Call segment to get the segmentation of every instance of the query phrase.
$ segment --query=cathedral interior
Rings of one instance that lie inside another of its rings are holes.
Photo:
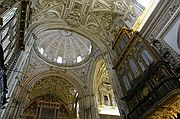
[[[0,119],[180,119],[180,0],[0,0]]]

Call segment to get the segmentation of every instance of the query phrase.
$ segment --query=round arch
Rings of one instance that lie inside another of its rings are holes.
[[[21,114],[32,104],[37,100],[41,98],[40,97],[40,96],[44,96],[46,95],[41,95],[41,92],[39,96],[39,97],[37,97],[38,95],[35,94],[35,97],[33,93],[33,98],[29,99],[28,100],[29,94],[30,93],[28,93],[38,81],[43,80],[48,77],[57,77],[58,80],[66,81],[68,83],[72,84],[74,88],[78,94],[79,109],[82,110],[78,113],[81,115],[83,115],[84,111],[84,102],[85,96],[84,89],[84,85],[80,78],[77,76],[68,71],[59,69],[57,68],[53,68],[48,70],[48,69],[44,71],[40,71],[35,74],[33,74],[28,78],[23,80],[21,84],[21,88],[22,87],[18,93],[16,98],[23,101],[21,102],[24,104],[21,104],[23,108],[23,110],[21,110]],[[57,100],[62,100],[61,98],[56,95],[52,95],[56,97],[53,98]],[[61,101],[63,105],[64,105],[66,104],[62,101]],[[66,105],[67,107],[69,104],[68,102],[68,105]],[[22,93],[23,95],[23,96],[21,95]],[[26,92],[27,90],[27,94]],[[64,107],[66,108],[65,106]]]
[[[98,64],[99,63],[103,62],[104,58],[103,60],[103,57],[99,56],[101,57],[96,58],[95,63],[93,65],[93,72],[94,70],[92,80],[90,83],[90,89],[94,95],[95,91],[97,85],[96,84],[96,80],[94,76],[95,76],[96,70],[98,68],[96,68]]]
[[[91,31],[86,28],[82,26],[76,27],[72,27],[70,26],[65,22],[61,19],[59,20],[47,20],[39,21],[37,22],[32,24],[29,28],[27,32],[27,35],[25,37],[26,41],[32,40],[32,36],[35,37],[40,33],[45,31],[47,30],[58,29],[62,29],[72,31],[77,33],[87,38],[98,46],[98,47],[103,53],[108,51],[108,48],[105,43],[99,35],[91,33],[93,32]]]
[[[111,70],[108,67],[108,65],[105,58],[102,56],[98,56],[100,57],[97,57],[94,64],[93,65],[93,77],[91,77],[92,79],[90,83],[90,92],[95,95],[94,98],[96,104],[95,105],[97,109],[98,107],[98,114],[101,114],[120,115],[119,112],[117,103],[115,99],[116,96],[117,98],[117,94],[115,95],[113,90],[114,90],[113,86],[112,82],[113,83],[108,70]],[[106,98],[107,100],[104,99]],[[107,108],[108,107],[110,108]],[[114,108],[111,108],[112,107]]]
[[[41,71],[35,74],[24,80],[24,82],[22,82],[22,86],[25,87],[26,87],[27,90],[30,90],[36,82],[46,77],[51,76],[56,76],[68,81],[73,84],[80,96],[83,96],[84,86],[83,82],[82,82],[80,78],[75,75],[67,71],[58,69],[54,68],[56,69],[45,70],[47,71]]]

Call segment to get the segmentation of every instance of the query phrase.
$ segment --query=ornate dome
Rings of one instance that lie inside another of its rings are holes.
[[[39,55],[44,59],[49,62],[64,66],[75,66],[82,63],[88,57],[91,52],[92,48],[91,42],[86,38],[74,32],[66,30],[62,30],[56,29],[58,30],[48,30],[41,33],[37,36],[37,39],[35,44]]]

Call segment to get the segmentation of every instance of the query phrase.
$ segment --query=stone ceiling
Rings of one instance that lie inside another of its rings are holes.
[[[52,22],[56,20],[60,20],[63,21],[63,25],[67,25],[69,27],[75,28],[75,30],[82,29],[86,30],[89,33],[101,38],[100,39],[107,45],[111,45],[112,41],[114,40],[114,36],[119,28],[120,27],[124,26],[124,21],[129,21],[131,22],[136,16],[133,10],[130,0],[32,0],[32,24],[35,23],[40,22],[45,23],[43,22],[50,20],[48,21]]]
[[[55,98],[61,100],[66,106],[74,104],[73,103],[76,91],[73,85],[68,81],[57,76],[49,76],[47,77],[46,77],[42,79],[37,81],[30,90],[30,92],[28,98],[31,101],[35,99],[37,99],[41,97],[45,97],[48,96],[52,98],[52,101],[54,97]]]
[[[35,33],[37,40],[39,46],[41,41],[45,43],[42,47],[44,48],[49,46],[53,46],[53,42],[47,42],[49,41],[44,42],[43,36],[46,36],[49,31],[50,34],[44,39],[48,39],[53,34],[52,40],[61,37],[65,37],[59,34],[58,31],[59,29],[69,31],[73,33],[76,32],[81,35],[78,31],[86,32],[87,33],[82,35],[89,36],[93,37],[89,40],[95,39],[100,41],[93,41],[99,48],[99,44],[97,42],[101,43],[110,48],[115,36],[114,36],[119,29],[121,27],[125,25],[124,21],[131,21],[135,16],[134,12],[129,1],[130,0],[32,0],[32,6],[31,4],[32,12],[32,18],[30,26],[42,25],[42,30],[41,28],[35,31],[31,31],[30,33]],[[36,82],[31,90],[28,99],[32,100],[45,95],[50,95],[55,97],[59,97],[66,104],[71,104],[73,100],[74,96],[70,90],[72,90],[73,85],[67,81],[58,77],[51,76],[42,79]],[[38,58],[35,58],[39,60],[30,60],[29,67],[27,73],[29,77],[39,72],[37,70],[44,69],[45,64],[48,69],[49,64],[41,62]],[[99,86],[101,82],[109,83],[108,77],[104,61],[99,67],[98,74],[102,80],[96,83]],[[83,80],[86,81],[88,75],[89,69],[84,64],[84,69],[83,66],[78,69],[73,70],[75,74],[83,76]],[[89,50],[90,42],[86,41],[85,45],[77,46],[79,50],[86,46],[89,48],[84,48],[85,51]],[[60,24],[56,24],[52,27],[48,29],[44,29],[44,24],[47,27],[51,26],[52,23],[57,23],[61,22],[61,28],[55,28]],[[74,54],[74,58],[78,56],[76,51],[76,54],[73,50],[70,56]],[[36,57],[36,55],[32,52],[31,58]],[[76,45],[71,44],[73,48]],[[55,52],[60,50],[58,48]],[[62,54],[60,52],[57,56]],[[38,37],[42,34],[42,37]],[[61,45],[59,42],[57,45]],[[40,69],[37,67],[41,67]],[[41,48],[41,46],[38,47]]]
[[[106,65],[104,60],[102,59],[101,59],[97,62],[94,76],[94,83],[95,87],[94,88],[96,95],[100,92],[98,91],[102,91],[107,93],[109,92],[113,94],[114,96],[112,89],[111,79],[109,77]]]
[[[36,45],[37,48],[39,52],[38,54],[47,60],[55,63],[62,66],[71,66],[75,65],[76,66],[80,63],[86,59],[87,59],[91,52],[92,48],[91,42],[86,38],[74,32],[65,30],[48,30],[41,33],[37,36]]]

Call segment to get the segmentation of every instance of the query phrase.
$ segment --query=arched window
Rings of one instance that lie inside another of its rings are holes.
[[[81,56],[78,56],[77,59],[77,63],[81,62],[82,60]]]
[[[131,66],[131,70],[132,70],[135,77],[139,77],[138,76],[140,73],[138,69],[136,64],[132,58],[129,62],[130,68]]]
[[[142,57],[143,59],[146,63],[148,65],[154,61],[150,54],[145,50],[143,50],[142,53]]]
[[[123,76],[123,82],[126,89],[127,90],[129,90],[131,87],[129,80],[128,80],[127,76]]]
[[[62,63],[63,61],[62,57],[58,56],[57,61],[57,63]]]
[[[102,96],[104,97],[104,105],[109,106],[109,100],[107,95]]]

